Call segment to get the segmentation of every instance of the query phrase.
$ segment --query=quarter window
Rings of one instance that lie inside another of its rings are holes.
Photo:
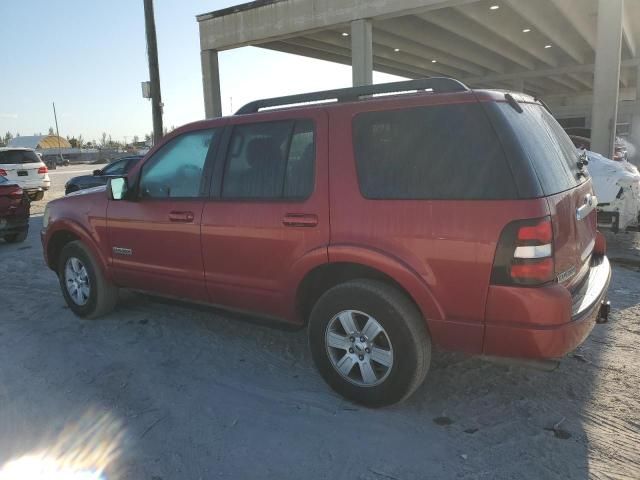
[[[313,189],[315,149],[313,122],[306,120],[300,121],[278,121],[234,126],[227,155],[222,191],[223,198],[244,199],[292,199],[309,197]]]
[[[214,129],[204,130],[186,133],[175,138],[165,145],[146,162],[142,170],[140,185],[140,195],[144,198],[192,198],[201,196],[202,192],[204,165],[209,152],[214,150],[218,137],[218,130]]]
[[[374,199],[498,199],[517,198],[514,182],[501,145],[480,104],[453,104],[455,105],[421,107],[399,110],[361,113],[354,119],[353,128],[355,156],[360,189],[364,197]]]

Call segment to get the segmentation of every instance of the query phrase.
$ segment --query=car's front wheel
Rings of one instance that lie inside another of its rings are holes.
[[[67,304],[76,315],[85,318],[97,318],[113,310],[117,302],[119,289],[106,279],[97,262],[89,250],[79,241],[73,241],[64,246],[60,255],[57,271],[63,295]]]
[[[309,334],[310,346],[315,364],[326,382],[336,391],[350,400],[372,407],[379,407],[399,402],[410,396],[423,381],[429,368],[431,352],[431,340],[420,312],[409,298],[394,287],[383,282],[366,279],[360,279],[341,284],[329,290],[318,300],[310,315]]]
[[[30,193],[29,196],[30,201],[41,201],[44,197],[45,194],[44,191],[40,191],[35,193]]]

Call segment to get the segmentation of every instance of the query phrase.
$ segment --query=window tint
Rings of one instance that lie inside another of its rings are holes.
[[[578,178],[577,155],[574,145],[562,128],[546,109],[540,105],[520,103],[524,111],[521,115],[505,103],[498,103],[499,107],[503,114],[508,124],[512,128],[525,156],[533,167],[540,182],[545,195],[550,195],[564,191],[574,187],[581,182]]]
[[[517,198],[516,188],[502,148],[480,104],[457,104],[451,105],[424,107],[392,111],[370,112],[358,115],[354,121],[354,146],[360,189],[365,197],[375,199],[494,199]]]
[[[183,134],[175,138],[165,145],[148,160],[143,167],[140,182],[140,196],[147,198],[188,198],[200,196],[205,161],[209,151],[215,144],[218,138],[218,130],[209,129]]]
[[[315,143],[313,125],[312,121],[297,121],[290,145],[284,188],[284,196],[288,198],[305,198],[312,194],[314,184],[315,150]]]
[[[128,160],[119,160],[110,164],[103,169],[103,175],[121,175],[125,172],[125,168]]]
[[[313,188],[314,160],[315,156],[313,123],[309,121],[280,121],[234,126],[227,155],[222,191],[223,198],[257,199],[301,198],[309,195]]]
[[[35,152],[27,150],[8,150],[6,151],[0,151],[0,164],[18,164],[37,163],[42,162]]]
[[[0,176],[0,185],[3,184],[8,183],[8,181],[5,176]]]

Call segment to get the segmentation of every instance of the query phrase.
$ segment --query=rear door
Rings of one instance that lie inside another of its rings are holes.
[[[505,103],[500,105],[520,144],[524,154],[531,164],[539,180],[550,209],[554,231],[555,265],[559,282],[570,288],[579,282],[588,271],[596,235],[596,201],[587,169],[578,165],[579,155],[568,136],[557,122],[545,108],[537,104],[521,104],[524,110],[521,114]]]
[[[327,171],[327,116],[322,109],[313,109],[302,116],[292,118],[289,112],[276,112],[261,116],[262,121],[256,121],[254,117],[233,117],[227,129],[227,140],[216,165],[212,196],[205,204],[202,219],[202,246],[207,286],[211,302],[245,311],[254,311],[285,319],[291,319],[295,289],[292,278],[299,265],[312,256],[326,261],[326,250],[329,240],[329,217]]]
[[[35,152],[30,150],[15,149],[17,150],[10,150],[0,151],[0,175],[2,170],[8,180],[25,188],[31,187],[36,188],[42,186],[43,174],[38,173],[39,169],[44,166]]]

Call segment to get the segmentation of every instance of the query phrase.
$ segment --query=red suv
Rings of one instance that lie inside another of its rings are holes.
[[[42,238],[47,265],[57,273],[66,302],[78,316],[93,318],[109,312],[116,303],[119,287],[214,304],[308,327],[310,347],[321,376],[337,391],[352,400],[374,407],[406,399],[422,382],[429,367],[432,346],[475,354],[538,359],[559,358],[578,346],[604,314],[611,270],[596,225],[596,201],[587,171],[566,134],[542,104],[528,96],[495,91],[473,91],[453,79],[435,78],[256,101],[244,107],[235,116],[192,123],[169,134],[125,177],[111,179],[108,186],[82,191],[48,203]]]

